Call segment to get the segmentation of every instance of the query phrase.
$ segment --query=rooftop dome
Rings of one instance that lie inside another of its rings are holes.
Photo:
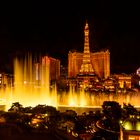
[[[124,121],[122,125],[124,129],[124,130],[131,131],[140,131],[140,117],[138,116],[139,117],[134,116],[130,116],[129,118]]]

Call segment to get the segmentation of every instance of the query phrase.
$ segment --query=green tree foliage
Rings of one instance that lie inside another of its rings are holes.
[[[106,119],[103,120],[104,126],[105,128],[116,131],[119,131],[120,129],[119,121],[121,120],[122,116],[122,112],[121,105],[118,104],[120,103],[113,101],[104,101],[103,105],[102,106],[103,112]]]
[[[119,121],[121,119],[122,115],[121,113],[122,113],[121,105],[118,105],[120,104],[114,101],[104,101],[102,106],[103,112],[106,118],[111,119],[109,120]]]
[[[77,113],[73,110],[66,110],[66,113],[65,111],[61,117],[63,118],[63,119],[68,121],[69,120],[74,121],[77,115]]]
[[[37,114],[46,114],[47,113],[49,115],[56,115],[57,113],[57,112],[56,108],[51,106],[41,105],[40,104],[38,105],[33,108],[32,109],[32,113]]]
[[[134,108],[134,106],[130,104],[128,104],[128,105],[124,103],[123,106],[123,117],[127,118],[129,115],[137,115],[138,114],[138,110],[137,112],[136,108]]]
[[[83,119],[79,119],[75,121],[75,124],[74,131],[80,134],[80,133],[84,133],[86,130],[85,125],[85,121]]]
[[[32,107],[30,106],[25,107],[23,109],[23,113],[32,113]]]

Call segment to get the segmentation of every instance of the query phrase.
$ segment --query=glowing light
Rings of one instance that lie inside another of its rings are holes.
[[[132,126],[131,122],[125,122],[124,127],[126,130],[132,130]]]
[[[119,123],[122,124],[123,122],[121,119]]]
[[[136,125],[136,130],[139,131],[140,131],[140,122],[137,122]]]
[[[113,94],[108,94],[98,93],[98,97],[95,93],[90,94],[87,92],[82,91],[76,92],[74,87],[70,85],[70,91],[68,92],[62,92],[58,94],[57,89],[55,84],[53,88],[50,92],[49,66],[51,66],[47,63],[46,65],[45,59],[42,59],[42,64],[40,64],[38,68],[40,68],[39,73],[39,79],[36,79],[36,71],[34,70],[35,64],[33,63],[32,56],[29,55],[25,60],[15,59],[14,68],[14,76],[15,78],[14,87],[7,87],[3,89],[0,90],[0,104],[2,105],[6,105],[6,109],[9,109],[12,103],[14,102],[18,102],[24,106],[31,106],[33,107],[39,104],[44,104],[53,106],[57,108],[59,106],[63,106],[68,107],[73,106],[77,107],[98,108],[102,105],[104,101],[116,101],[120,103],[121,104],[126,103],[130,103],[135,106],[140,106],[140,96],[137,94],[129,96],[131,95],[118,94],[117,96]]]

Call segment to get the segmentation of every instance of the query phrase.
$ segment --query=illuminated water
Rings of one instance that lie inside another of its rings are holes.
[[[49,79],[49,64],[42,64],[40,67],[39,76],[40,74],[40,80],[36,79],[36,75],[35,64],[33,63],[32,56],[28,55],[25,59],[17,59],[16,57],[14,64],[14,74],[15,78],[14,87],[8,87],[5,89],[1,89],[0,94],[0,104],[6,104],[7,109],[10,107],[13,102],[19,102],[24,106],[35,106],[39,104],[44,104],[53,106],[58,107],[76,107],[97,108],[101,106],[104,101],[116,101],[120,103],[121,105],[124,103],[130,103],[135,106],[140,106],[140,98],[139,93],[135,94],[131,93],[127,94],[120,93],[118,94],[92,93],[88,93],[83,91],[75,92],[74,88],[71,87],[69,92],[64,92],[58,93],[55,84],[52,90],[50,90]]]

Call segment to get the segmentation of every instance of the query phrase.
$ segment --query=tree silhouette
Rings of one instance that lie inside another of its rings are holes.
[[[136,108],[133,108],[135,107],[130,104],[126,105],[128,104],[123,103],[123,117],[128,117],[130,115],[137,115],[138,114],[138,110],[137,112]]]
[[[32,109],[32,113],[35,114],[46,114],[47,113],[49,115],[56,115],[57,113],[57,112],[56,108],[51,106],[41,105],[40,104],[38,105],[33,108]]]
[[[14,102],[16,103],[12,103],[12,105],[10,109],[8,111],[21,112],[23,111],[23,106],[18,102]]]
[[[106,118],[111,119],[109,120],[119,121],[120,120],[122,116],[122,112],[121,105],[118,104],[120,103],[113,101],[104,101],[102,106],[103,112]]]

